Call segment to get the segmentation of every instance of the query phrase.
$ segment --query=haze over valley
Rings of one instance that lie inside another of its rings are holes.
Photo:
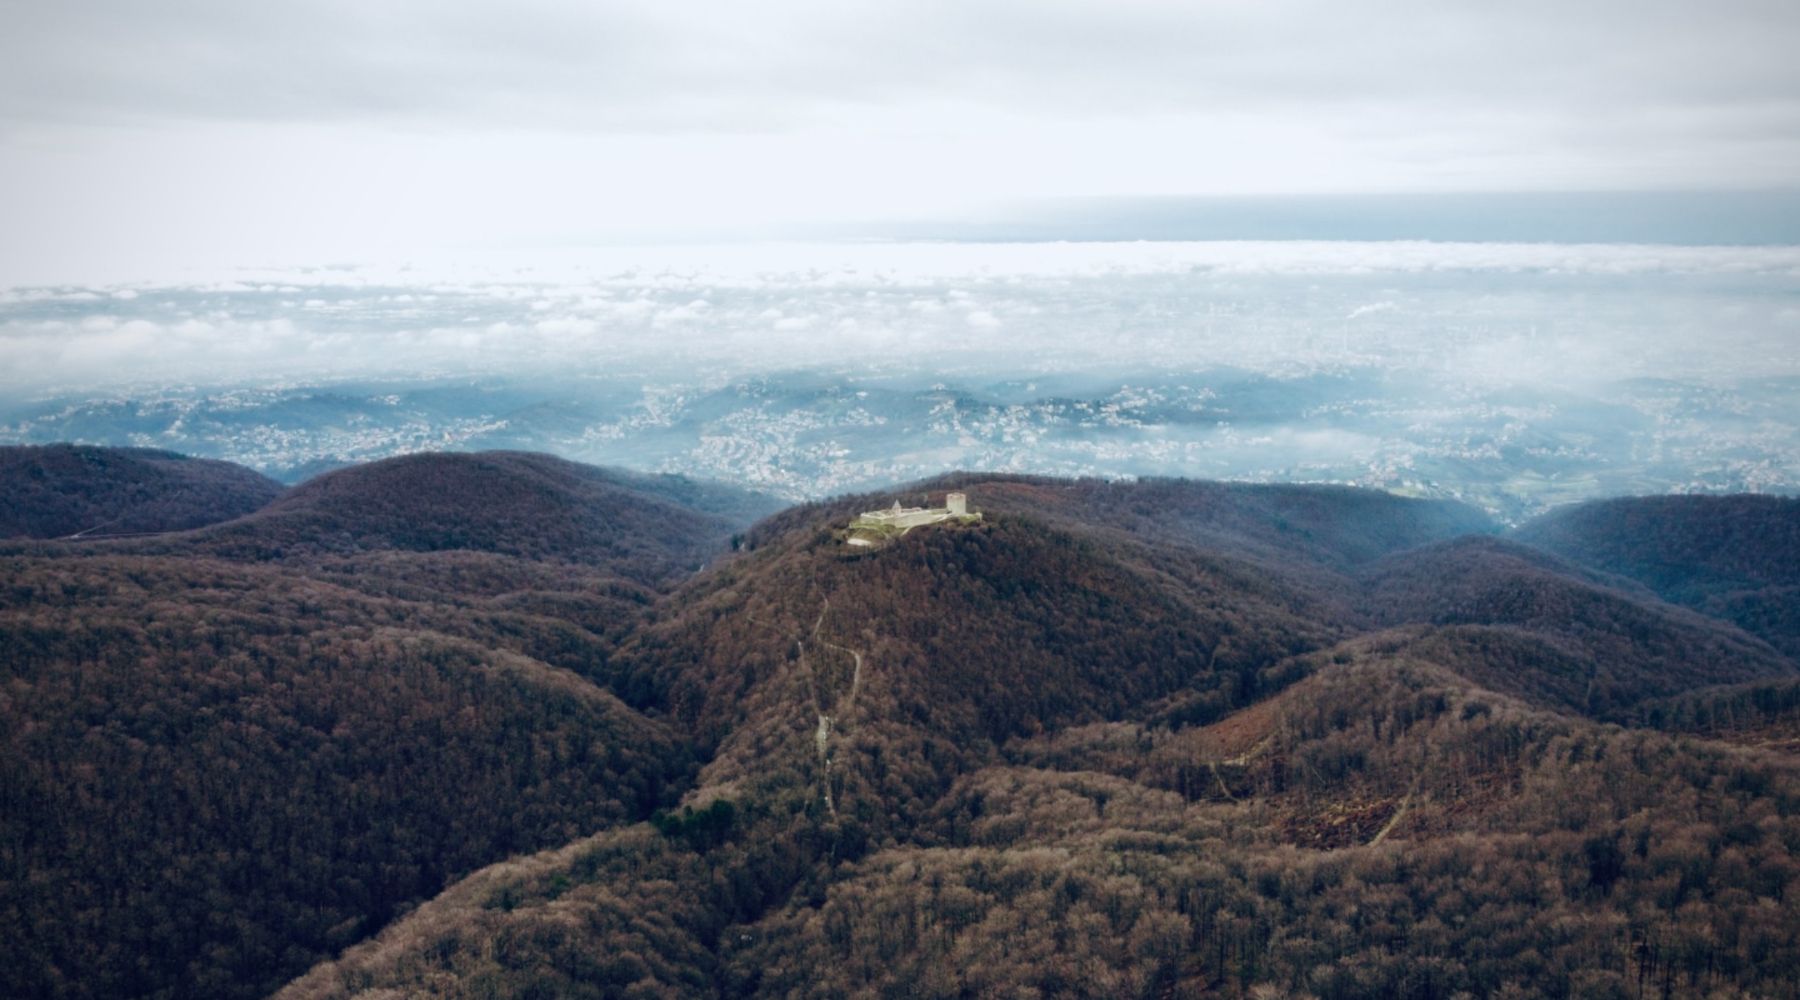
[[[1059,474],[1343,482],[1470,501],[1513,521],[1564,502],[1645,491],[1793,491],[1800,483],[1800,310],[1792,298],[1800,255],[1791,247],[1397,242],[1257,242],[765,244],[572,252],[518,265],[465,263],[457,274],[366,268],[250,273],[202,283],[17,288],[0,297],[0,345],[9,360],[0,441],[73,441],[163,448],[239,462],[289,482],[340,464],[429,449],[525,448],[586,461],[721,479],[790,499],[814,498],[962,468]]]

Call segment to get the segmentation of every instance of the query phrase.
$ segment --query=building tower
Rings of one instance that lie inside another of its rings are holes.
[[[956,516],[963,516],[967,514],[966,497],[963,492],[951,492],[946,494],[945,504],[948,514]]]

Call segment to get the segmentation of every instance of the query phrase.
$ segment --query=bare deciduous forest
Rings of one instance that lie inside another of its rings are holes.
[[[7,541],[0,568],[0,994],[43,997],[724,996],[1792,997],[1800,994],[1800,682],[1793,597],[1800,580],[1800,502],[1751,496],[1629,499],[1579,506],[1508,534],[1471,508],[1341,488],[962,475],[776,512],[766,498],[668,477],[630,476],[521,453],[415,456],[336,471],[287,491],[213,468],[174,485],[143,477],[138,452],[7,456]],[[858,510],[939,500],[959,488],[984,520],[918,528],[872,551],[845,547],[839,530]],[[64,540],[59,495],[86,521],[156,509],[141,537]]]

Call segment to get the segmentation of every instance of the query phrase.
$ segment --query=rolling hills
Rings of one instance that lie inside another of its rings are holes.
[[[615,822],[642,820],[685,787],[694,762],[685,740],[598,686],[612,641],[667,583],[724,545],[741,522],[721,512],[756,498],[697,484],[588,469],[538,455],[418,456],[327,474],[242,517],[189,531],[76,543],[18,543],[0,557],[0,648],[4,649],[5,874],[0,877],[0,912],[14,932],[0,948],[0,993],[19,996],[261,995],[469,870]],[[123,459],[82,469],[83,489],[99,467],[134,477],[139,466]]]
[[[1419,641],[1430,643],[1436,659],[1483,685],[1556,708],[1607,718],[1636,702],[1715,684],[1727,684],[1789,674],[1793,663],[1776,650],[1727,623],[1675,607],[1634,589],[1623,589],[1541,551],[1496,538],[1468,537],[1405,552],[1376,565],[1366,577],[1366,605],[1379,625],[1425,624],[1438,627]]]
[[[197,459],[163,451],[71,445],[0,446],[0,483],[6,484],[0,508],[0,538],[53,538],[170,531],[222,522],[260,509],[282,493],[282,485],[243,467],[220,461]]]
[[[1,549],[0,923],[21,930],[0,946],[0,992],[50,996],[987,996],[1789,996],[1800,970],[1800,761],[1792,751],[1799,666],[1776,632],[1749,630],[1712,597],[1754,590],[1776,605],[1787,577],[1721,550],[1779,551],[1793,510],[1756,507],[1713,546],[1673,547],[1648,570],[1598,528],[1532,524],[1508,537],[1470,508],[1340,488],[962,474],[775,512],[753,494],[515,453],[413,456],[327,473],[242,516],[182,532],[99,542],[18,542]],[[962,490],[983,520],[919,528],[871,550],[845,546],[841,528],[858,510],[939,499]],[[1683,531],[1680,511],[1660,510],[1654,532]]]
[[[1800,499],[1755,495],[1622,498],[1576,505],[1551,513],[1519,528],[1517,538],[1583,565],[1635,581],[1667,600],[1734,623],[1792,656],[1800,655]]]

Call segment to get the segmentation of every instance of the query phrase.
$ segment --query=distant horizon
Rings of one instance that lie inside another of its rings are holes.
[[[1111,196],[1073,196],[1002,205],[969,219],[855,224],[820,228],[821,234],[958,242],[1277,241],[1642,244],[1688,246],[1800,246],[1800,187],[1758,190],[1666,190],[1480,191]]]
[[[165,256],[147,264],[97,251],[80,262],[45,257],[0,268],[0,304],[9,293],[56,288],[105,288],[229,279],[233,274],[289,272],[314,275],[372,273],[399,275],[436,266],[453,271],[501,266],[523,279],[533,272],[552,274],[571,257],[591,253],[626,268],[635,254],[649,265],[684,270],[709,267],[712,251],[768,246],[953,245],[1071,244],[1386,243],[1637,246],[1747,248],[1800,246],[1800,187],[1754,190],[1584,191],[1507,191],[1099,196],[1072,196],[997,202],[956,215],[941,213],[820,223],[757,225],[596,234],[588,237],[479,246],[445,242],[370,247],[362,252],[310,257],[303,251],[241,254],[229,249]]]
[[[477,2],[148,9],[121,0],[22,9],[0,51],[0,208],[0,440],[78,439],[181,444],[279,469],[440,444],[515,444],[589,459],[746,477],[795,495],[950,465],[1049,472],[1334,478],[1480,491],[1494,507],[1635,484],[1800,484],[1800,417],[1787,386],[1800,376],[1800,74],[1791,52],[1800,10],[1759,0],[1647,10],[1622,2],[1499,8],[1482,4],[1050,4],[1029,15],[990,0],[896,8],[812,4],[652,6],[545,0],[520,10]]]

